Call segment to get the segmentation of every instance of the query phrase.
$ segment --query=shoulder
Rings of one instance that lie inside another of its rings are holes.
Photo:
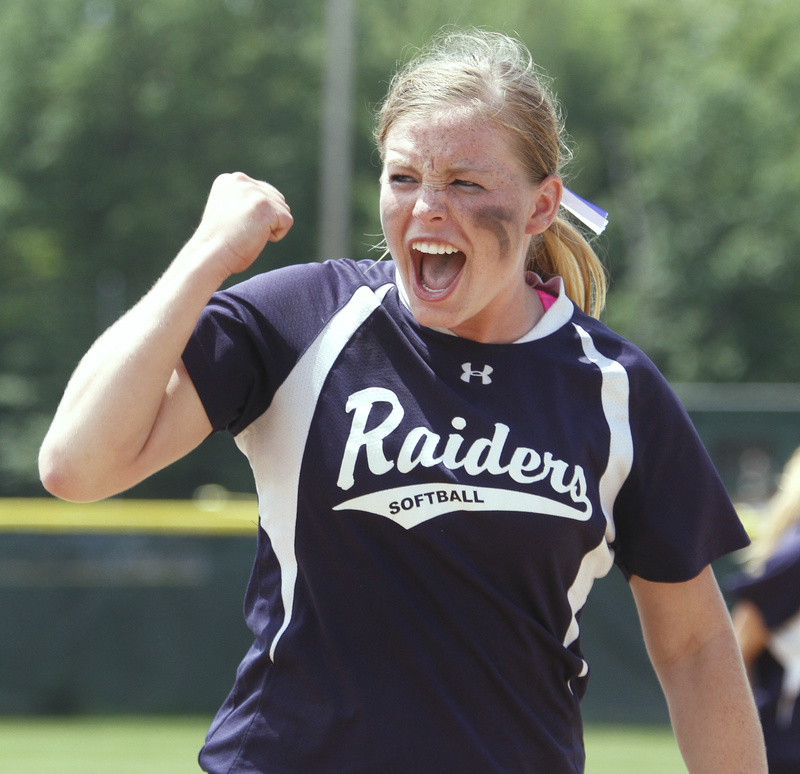
[[[612,362],[625,371],[630,387],[631,400],[646,400],[650,395],[662,399],[668,396],[670,400],[678,400],[666,379],[650,357],[639,347],[598,320],[575,308],[571,323],[583,340],[583,347],[586,357],[606,360]]]
[[[356,287],[365,286],[376,289],[382,285],[394,282],[394,267],[392,262],[377,262],[369,260],[357,261],[349,259],[338,259],[317,263],[304,263],[291,265],[262,273],[240,283],[223,292],[231,295],[251,298],[268,297],[272,300],[284,294],[315,297],[323,287],[334,297],[341,294],[350,295]]]
[[[229,308],[232,316],[238,319],[243,326],[267,340],[279,340],[288,343],[292,349],[302,350],[337,313],[349,304],[357,294],[368,305],[375,303],[375,295],[381,287],[393,286],[394,278],[393,263],[339,259],[320,263],[297,264],[273,270],[256,276],[217,294],[208,310]]]
[[[216,293],[204,310],[183,354],[183,360],[215,428],[227,427],[237,433],[265,409],[278,386],[282,383],[302,355],[333,318],[354,299],[359,308],[373,309],[379,302],[378,289],[392,284],[393,276],[392,264],[380,265],[372,261],[357,262],[340,258],[336,261],[292,265],[260,274]]]
[[[376,293],[379,287],[394,283],[393,263],[339,259],[322,263],[296,264],[264,272],[216,293],[205,310],[204,315],[227,316],[253,329],[267,328],[275,332],[282,331],[286,336],[305,335],[322,326],[340,309],[347,304],[360,287]]]

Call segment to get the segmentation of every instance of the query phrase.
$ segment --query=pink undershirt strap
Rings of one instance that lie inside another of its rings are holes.
[[[545,312],[556,302],[556,298],[545,291],[536,287],[536,291],[539,295],[541,300],[544,307]]]

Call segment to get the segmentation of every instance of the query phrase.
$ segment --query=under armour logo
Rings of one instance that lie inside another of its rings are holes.
[[[472,377],[479,377],[484,385],[490,384],[492,380],[489,375],[495,370],[490,365],[486,365],[482,370],[473,370],[471,362],[462,363],[462,371],[461,380],[465,382],[469,383]]]

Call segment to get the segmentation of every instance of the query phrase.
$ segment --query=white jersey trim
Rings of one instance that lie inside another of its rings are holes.
[[[573,324],[581,340],[583,351],[587,358],[599,368],[602,376],[601,401],[603,412],[609,427],[609,444],[608,465],[599,482],[600,503],[607,525],[605,536],[598,546],[584,556],[574,582],[568,591],[568,599],[573,614],[563,642],[565,648],[578,639],[579,633],[577,614],[584,606],[595,580],[606,575],[613,565],[614,553],[610,546],[615,537],[615,526],[613,518],[614,502],[632,467],[633,455],[633,442],[630,425],[629,408],[630,385],[627,372],[621,364],[604,356],[597,350],[591,337],[580,325]],[[584,673],[589,668],[584,664]]]
[[[270,646],[270,657],[274,662],[275,648],[291,622],[298,569],[295,542],[299,480],[306,441],[322,388],[329,373],[341,351],[357,330],[380,305],[385,295],[395,285],[388,283],[374,291],[366,286],[359,287],[345,306],[335,314],[300,358],[287,378],[276,392],[269,408],[235,438],[237,444],[250,461],[260,460],[253,470],[258,495],[260,525],[268,535],[281,570],[281,597],[284,609],[284,619]]]

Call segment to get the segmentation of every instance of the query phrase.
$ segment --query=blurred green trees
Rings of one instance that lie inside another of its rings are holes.
[[[0,0],[0,495],[38,494],[35,453],[69,374],[97,334],[150,286],[196,225],[213,177],[238,168],[279,186],[292,206],[297,225],[284,242],[268,247],[258,270],[317,257],[321,85],[325,58],[323,3],[318,0]],[[358,46],[354,116],[356,156],[352,256],[363,257],[377,240],[377,158],[371,143],[371,109],[381,97],[395,62],[446,23],[475,24],[519,34],[554,80],[577,150],[570,185],[611,212],[611,225],[599,243],[613,277],[607,322],[647,350],[671,379],[718,381],[795,381],[800,337],[800,146],[795,129],[800,107],[800,4],[777,0],[677,0],[669,5],[653,0],[542,0],[533,7],[514,0],[361,0],[357,2]],[[200,483],[219,481],[235,488],[248,486],[244,460],[215,438],[209,446],[137,490],[138,495],[187,496]]]

